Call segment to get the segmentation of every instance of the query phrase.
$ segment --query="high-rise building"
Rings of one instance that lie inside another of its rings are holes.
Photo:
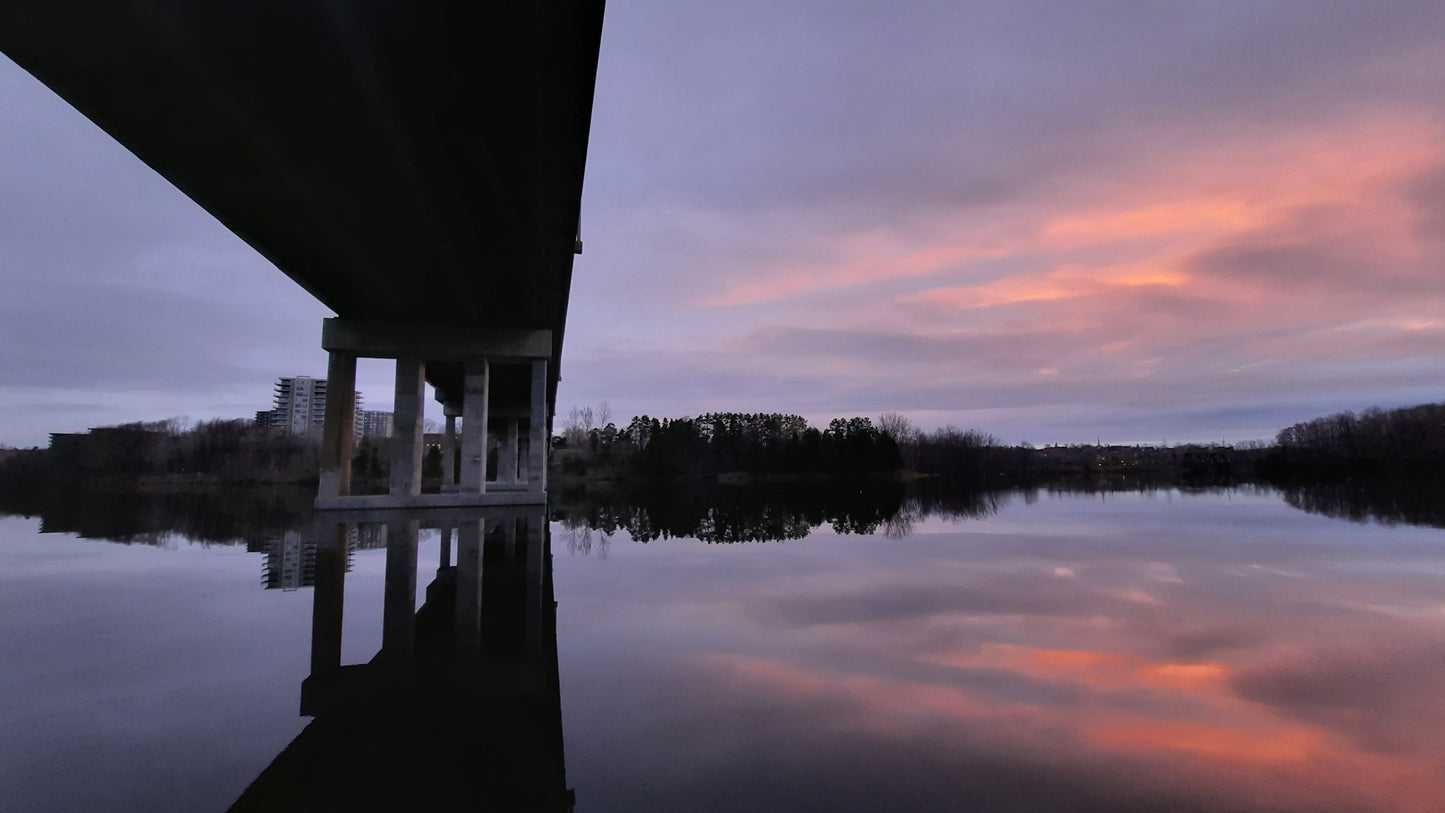
[[[275,390],[272,426],[283,427],[291,434],[310,434],[324,426],[327,381],[303,376],[277,379]]]
[[[389,437],[393,434],[393,413],[387,411],[366,410],[357,412],[355,420],[356,432],[358,436]]]
[[[327,393],[327,380],[303,376],[278,378],[274,390],[274,408],[269,411],[257,411],[254,422],[259,426],[267,426],[286,430],[290,434],[320,437],[324,425]],[[361,401],[361,394],[354,392],[355,405],[359,408]],[[364,432],[358,420],[355,433],[359,436]]]

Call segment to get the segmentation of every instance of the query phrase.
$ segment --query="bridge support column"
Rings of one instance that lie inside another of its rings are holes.
[[[528,456],[527,475],[528,491],[541,494],[546,491],[549,438],[547,408],[547,359],[537,359],[532,362]]]
[[[327,385],[328,397],[326,401],[318,489],[318,497],[335,497],[350,494],[351,464],[354,443],[356,354],[343,351],[331,351],[329,355]]]
[[[519,435],[518,419],[508,417],[504,420],[505,430],[498,459],[497,480],[498,484],[515,484],[518,480],[518,457]]]
[[[478,494],[486,492],[487,433],[490,366],[488,360],[484,359],[465,361],[462,410],[463,414],[461,475],[460,491],[465,494]]]
[[[391,447],[390,494],[394,496],[412,496],[420,494],[424,448],[423,439],[423,414],[425,375],[425,363],[412,359],[398,359],[396,363],[396,376],[394,410],[394,427]]]
[[[442,440],[442,461],[441,482],[443,491],[449,490],[447,487],[455,484],[456,466],[456,411],[450,405],[444,405],[445,417],[445,428]]]

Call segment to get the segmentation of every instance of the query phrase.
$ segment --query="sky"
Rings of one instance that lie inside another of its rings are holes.
[[[1004,442],[1167,442],[1269,438],[1282,426],[1334,411],[1445,400],[1445,23],[1437,0],[1134,2],[613,2],[605,19],[582,212],[583,254],[576,258],[557,410],[608,401],[613,416],[679,416],[719,410],[796,412],[823,424],[831,417],[901,412],[926,429],[949,424],[991,432]],[[0,56],[0,445],[44,445],[47,434],[139,419],[247,417],[268,406],[276,376],[325,374],[319,322],[330,313],[226,229],[35,80]],[[362,361],[357,378],[368,408],[390,408],[391,372],[382,361]]]

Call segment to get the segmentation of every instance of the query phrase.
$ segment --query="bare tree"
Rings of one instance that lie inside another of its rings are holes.
[[[573,406],[563,424],[563,435],[569,447],[574,448],[582,447],[585,443],[592,419],[590,406],[585,409]]]
[[[880,414],[878,418],[878,429],[894,438],[895,442],[901,442],[911,436],[913,432],[911,420],[901,413],[891,411]]]
[[[915,427],[907,416],[896,412],[885,412],[878,417],[878,426],[882,432],[892,437],[899,450],[905,469],[917,470],[919,461],[919,440],[921,432]]]
[[[597,412],[597,426],[601,428],[605,427],[612,422],[612,413],[608,401],[604,401],[599,404]]]

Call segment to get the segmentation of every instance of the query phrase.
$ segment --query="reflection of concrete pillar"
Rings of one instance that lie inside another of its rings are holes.
[[[394,425],[390,479],[390,495],[420,495],[423,452],[423,416],[425,364],[415,359],[398,359],[396,363],[396,376],[394,408]]]
[[[456,439],[455,435],[456,415],[450,407],[445,407],[445,429],[442,440],[442,460],[441,483],[444,488],[455,483],[455,475]]]
[[[500,450],[498,461],[497,482],[510,484],[518,481],[518,456],[519,434],[518,420],[514,418],[505,418],[505,424],[506,430]]]
[[[543,599],[544,559],[546,548],[544,544],[545,522],[541,510],[525,516],[525,571],[526,575],[525,594],[525,622],[526,646],[529,653],[536,652],[541,643],[541,603]]]
[[[465,362],[463,412],[461,477],[461,490],[466,493],[485,493],[485,484],[487,453],[487,431],[489,384],[489,362],[485,359]]]
[[[513,516],[503,521],[503,553],[504,565],[509,567],[515,564],[516,556],[517,535],[516,531],[518,520]]]
[[[547,362],[544,358],[532,361],[532,371],[528,463],[528,491],[539,492],[546,492],[547,442]]]
[[[474,520],[463,520],[458,527],[456,586],[455,650],[458,657],[464,664],[480,656],[480,642],[482,591],[482,548],[485,535],[485,519],[478,518]]]
[[[385,584],[383,602],[383,627],[382,654],[384,661],[394,667],[409,667],[413,657],[415,632],[417,546],[420,523],[416,520],[399,520],[388,523]]]
[[[328,396],[326,401],[318,489],[318,497],[333,497],[350,494],[351,466],[354,440],[355,384],[356,354],[342,351],[331,351],[329,355],[327,385]]]
[[[451,566],[451,553],[452,539],[454,528],[449,524],[442,526],[439,531],[440,540],[439,545],[439,571]]]
[[[344,581],[348,555],[346,525],[319,519],[315,565],[311,654],[311,675],[322,677],[334,674],[339,670],[341,661],[342,627],[344,599]]]

